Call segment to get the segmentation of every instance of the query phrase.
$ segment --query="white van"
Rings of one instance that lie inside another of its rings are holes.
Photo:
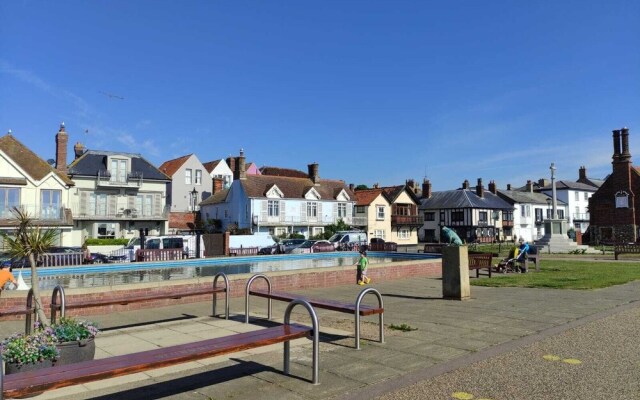
[[[164,249],[179,248],[183,249],[184,258],[194,258],[196,255],[196,235],[174,235],[172,236],[149,236],[145,238],[145,249]],[[130,260],[134,260],[136,251],[140,248],[140,237],[136,237],[131,239],[125,249],[127,249]],[[200,258],[204,257],[205,248],[203,239],[201,235],[200,240]]]
[[[338,231],[329,240],[337,250],[350,250],[356,247],[354,245],[362,246],[368,244],[367,236],[366,232],[360,231]]]

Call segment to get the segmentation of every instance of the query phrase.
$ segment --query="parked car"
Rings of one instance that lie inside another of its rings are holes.
[[[290,253],[292,249],[296,248],[302,244],[307,240],[304,239],[285,239],[273,245],[260,248],[258,253],[263,255],[276,254],[281,254]]]
[[[123,263],[128,260],[128,256],[124,254],[120,255],[112,255],[108,256],[101,253],[91,253],[91,259],[90,263],[94,264],[109,263]]]
[[[334,245],[330,242],[326,240],[307,240],[300,245],[292,249],[289,253],[294,254],[313,253],[334,251],[335,249]]]
[[[284,245],[285,249],[285,253],[287,253],[291,250],[299,246],[307,240],[304,239],[283,239],[280,244]]]
[[[334,246],[335,249],[340,250],[357,250],[361,246],[367,244],[367,234],[362,231],[337,231],[329,240]]]
[[[48,253],[82,253],[82,248],[80,247],[59,246],[58,246],[55,246],[50,248],[45,252]]]

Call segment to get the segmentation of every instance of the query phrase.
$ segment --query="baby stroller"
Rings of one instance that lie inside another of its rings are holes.
[[[525,262],[526,252],[520,252],[518,247],[513,247],[515,248],[511,249],[507,257],[500,261],[496,266],[496,271],[500,273],[519,273],[525,268],[520,265]]]

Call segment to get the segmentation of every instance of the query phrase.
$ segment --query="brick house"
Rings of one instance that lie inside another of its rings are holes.
[[[640,197],[635,195],[640,192],[640,170],[632,165],[631,156],[629,149],[629,128],[623,128],[619,130],[613,130],[613,141],[612,172],[596,192],[589,198],[590,226],[588,233],[588,239],[591,244],[596,244],[603,241],[637,242],[640,235],[638,228],[640,224],[640,216],[637,211],[640,207]]]

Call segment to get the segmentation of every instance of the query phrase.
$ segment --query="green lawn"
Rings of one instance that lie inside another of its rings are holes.
[[[640,279],[640,262],[601,262],[574,260],[541,260],[541,272],[530,271],[526,274],[505,274],[495,273],[491,279],[471,279],[471,284],[477,286],[502,287],[535,287],[566,289],[596,289],[621,284]],[[494,264],[498,261],[494,257]]]

